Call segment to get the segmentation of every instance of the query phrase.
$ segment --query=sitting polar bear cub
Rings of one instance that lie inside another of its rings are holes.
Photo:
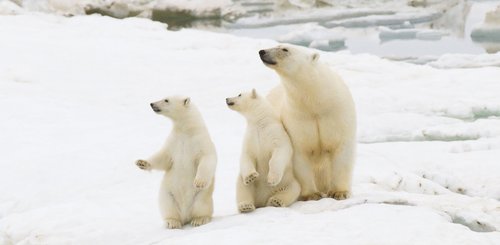
[[[270,206],[283,207],[288,206],[296,201],[300,193],[300,186],[294,176],[291,163],[293,154],[290,140],[282,125],[279,117],[265,98],[258,95],[254,89],[252,92],[244,93],[232,98],[227,98],[226,102],[230,109],[237,111],[243,115],[247,121],[247,128],[240,163],[240,175],[237,182],[237,198],[238,208],[240,212],[250,212],[259,207]],[[268,177],[266,178],[259,178],[260,174]]]
[[[167,227],[171,229],[179,228],[190,221],[192,226],[199,226],[210,222],[213,211],[213,204],[212,195],[214,187],[214,175],[217,161],[215,149],[201,115],[195,106],[191,103],[189,98],[181,97],[171,97],[150,104],[154,111],[173,120],[173,128],[163,148],[147,160],[136,160],[136,166],[147,171],[153,169],[166,171],[161,185],[159,198],[160,210]]]

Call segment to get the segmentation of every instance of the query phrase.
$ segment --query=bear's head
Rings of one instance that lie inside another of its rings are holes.
[[[149,104],[155,113],[174,119],[181,117],[189,112],[191,108],[190,97],[175,96],[171,96],[155,102]]]
[[[264,98],[258,95],[255,89],[253,89],[253,90],[249,92],[245,92],[241,93],[237,96],[236,97],[226,98],[226,103],[230,109],[237,111],[244,115],[249,115],[254,111],[256,111],[258,107],[259,108],[262,103],[262,99],[264,99]]]
[[[310,66],[315,64],[319,60],[319,55],[318,53],[306,48],[298,46],[286,44],[283,44],[276,47],[268,49],[264,49],[259,51],[260,58],[265,65],[279,73],[287,75],[292,75],[296,74],[304,69],[310,69]]]

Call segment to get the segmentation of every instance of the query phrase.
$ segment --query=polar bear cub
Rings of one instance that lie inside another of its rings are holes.
[[[236,97],[225,99],[229,108],[238,112],[246,118],[247,122],[247,127],[240,162],[240,175],[237,182],[237,201],[239,212],[250,212],[260,207],[268,206],[283,207],[288,206],[296,201],[300,193],[300,186],[293,173],[292,162],[292,158],[293,152],[290,140],[279,118],[265,97],[259,96],[255,89],[250,92],[240,94]]]
[[[160,211],[165,222],[166,227],[172,229],[179,228],[190,222],[192,226],[199,226],[210,222],[213,211],[213,202],[212,195],[214,188],[214,175],[217,161],[215,148],[201,115],[193,103],[187,97],[173,96],[150,104],[155,113],[171,118],[173,122],[173,128],[162,149],[146,160],[137,160],[135,165],[144,170],[154,169],[166,172],[160,187],[159,201]]]

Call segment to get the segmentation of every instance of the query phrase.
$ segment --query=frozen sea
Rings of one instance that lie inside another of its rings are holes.
[[[323,27],[326,23],[308,16],[312,21],[285,25],[289,19],[294,19],[293,14],[289,17],[283,17],[279,22],[274,19],[255,21],[262,25],[256,25],[250,20],[248,25],[238,25],[238,22],[221,31],[237,35],[258,38],[266,38],[284,42],[302,40],[338,40],[343,41],[342,46],[337,43],[331,46],[321,47],[326,51],[348,50],[352,53],[357,54],[369,53],[382,57],[400,60],[415,60],[419,62],[425,62],[447,53],[464,53],[471,54],[494,53],[500,50],[500,45],[497,40],[493,43],[476,41],[471,38],[471,33],[474,28],[482,24],[486,13],[495,9],[500,3],[499,1],[454,1],[457,3],[447,8],[420,8],[408,10],[399,10],[395,7],[386,9],[365,9],[365,14],[358,17],[337,21],[337,26],[329,28]],[[382,27],[397,31],[410,31],[413,35],[384,35]],[[428,21],[414,22],[404,22],[414,17],[428,18]],[[312,11],[311,15],[323,13]],[[202,29],[211,29],[205,26],[201,26]],[[340,12],[352,11],[351,8]],[[399,19],[400,14],[402,21],[393,21]],[[271,27],[265,24],[272,23]]]

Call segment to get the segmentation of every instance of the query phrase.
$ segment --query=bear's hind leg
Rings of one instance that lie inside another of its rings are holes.
[[[305,160],[305,157],[298,153],[295,153],[293,160],[294,173],[296,177],[300,184],[301,192],[299,199],[303,201],[314,200],[318,200],[322,198],[321,194],[318,190],[315,183],[315,178],[311,164]]]
[[[194,227],[200,226],[208,223],[211,221],[213,212],[213,200],[212,196],[213,190],[213,185],[207,189],[200,191],[195,198],[192,206],[191,217],[191,225]]]
[[[162,190],[160,194],[159,205],[160,203],[160,210],[165,223],[166,228],[171,229],[178,229],[182,228],[182,220],[179,211],[179,207],[177,207],[177,203],[176,203],[172,194],[166,190]]]
[[[268,200],[267,206],[282,207],[287,207],[296,202],[300,194],[300,186],[298,182],[294,180],[293,180],[286,186],[280,187],[275,194],[271,196]]]

